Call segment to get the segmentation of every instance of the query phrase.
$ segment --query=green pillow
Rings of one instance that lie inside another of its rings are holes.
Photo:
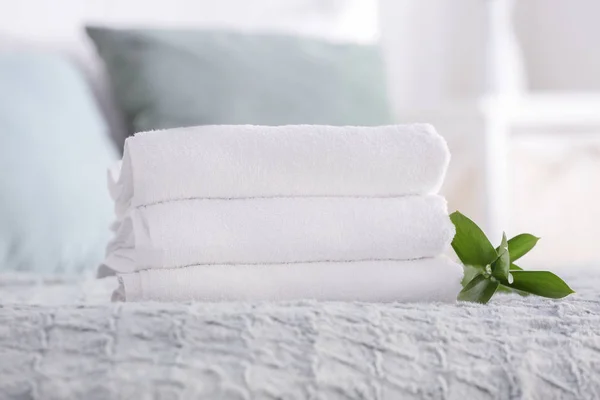
[[[87,32],[107,66],[119,104],[125,114],[130,132],[195,125],[220,124],[255,124],[272,125],[295,124],[374,125],[390,123],[383,64],[378,46],[351,44],[336,44],[315,39],[269,34],[249,34],[215,31],[191,30],[118,30],[88,26]]]
[[[113,205],[106,190],[106,168],[117,159],[117,151],[109,136],[108,130],[85,79],[75,66],[58,54],[18,53],[0,53],[0,271],[25,271],[45,273],[70,273],[95,270],[104,257],[105,246],[110,236],[109,226],[113,218]]]

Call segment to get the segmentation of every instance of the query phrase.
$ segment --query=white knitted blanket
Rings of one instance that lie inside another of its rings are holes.
[[[390,399],[599,399],[600,391],[600,272],[566,278],[578,293],[561,301],[503,295],[486,306],[470,304],[389,304],[297,302],[277,303],[110,304],[105,302],[112,284],[97,285],[0,276],[0,399]]]

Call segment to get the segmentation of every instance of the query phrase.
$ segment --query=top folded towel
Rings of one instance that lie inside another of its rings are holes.
[[[204,126],[138,133],[126,141],[122,168],[120,175],[109,174],[110,192],[117,205],[117,215],[122,214],[131,206],[148,205],[166,201],[196,198],[230,198],[308,196],[352,196],[385,197],[412,194],[429,194],[437,192],[442,183],[449,160],[449,152],[443,138],[428,123],[375,127],[344,127],[305,125],[272,127],[247,125],[231,126]]]

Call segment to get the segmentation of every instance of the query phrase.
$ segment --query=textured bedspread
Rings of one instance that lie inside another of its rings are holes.
[[[600,283],[600,273],[568,281],[578,293],[563,301],[502,295],[489,305],[321,303],[307,301],[290,303],[160,304],[103,304],[103,290],[73,283],[47,282],[40,284],[25,280],[0,278],[0,399],[277,399],[600,399],[600,298],[596,289]]]

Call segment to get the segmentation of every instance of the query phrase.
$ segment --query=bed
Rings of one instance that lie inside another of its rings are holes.
[[[487,306],[472,304],[413,304],[321,303],[310,301],[275,303],[109,303],[108,298],[116,282],[111,278],[95,282],[17,275],[0,276],[0,392],[9,399],[120,398],[151,399],[223,398],[228,399],[268,398],[273,399],[600,399],[600,298],[596,289],[600,283],[600,272],[582,274],[563,274],[577,293],[561,301],[501,294]]]

